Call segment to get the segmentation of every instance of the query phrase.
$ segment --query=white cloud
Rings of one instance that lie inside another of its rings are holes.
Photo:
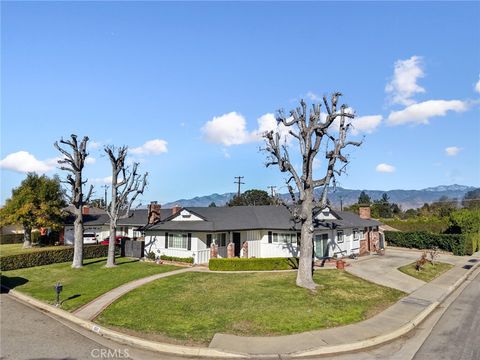
[[[475,91],[479,93],[480,93],[480,79],[479,79],[476,84],[475,87]]]
[[[85,160],[85,163],[88,164],[95,164],[96,162],[96,158],[89,156],[87,156]]]
[[[407,106],[416,103],[411,97],[417,93],[424,93],[425,89],[417,84],[417,79],[425,76],[422,67],[422,58],[418,56],[413,56],[409,59],[403,60],[398,60],[395,62],[393,79],[386,85],[385,90],[389,95],[391,103],[402,104]]]
[[[395,171],[395,167],[391,165],[385,163],[381,163],[376,166],[376,170],[377,172],[388,173],[392,173]]]
[[[219,143],[227,146],[243,144],[251,141],[251,137],[246,128],[246,120],[242,115],[236,112],[232,112],[216,117],[209,121],[202,127],[203,137],[206,141],[213,143]]]
[[[445,148],[445,151],[448,156],[456,156],[462,149],[458,147],[454,146],[450,147]]]
[[[292,137],[289,133],[289,128],[285,126],[281,123],[278,123],[274,114],[272,113],[266,113],[257,119],[258,129],[254,131],[253,136],[257,138],[258,140],[262,140],[262,135],[269,131],[279,132],[281,140],[287,143],[291,143]]]
[[[41,173],[45,173],[55,169],[57,164],[58,158],[49,159],[42,161],[35,158],[35,156],[26,151],[17,151],[19,152],[12,153],[6,156],[4,159],[0,160],[0,168],[2,168],[22,173],[32,172]]]
[[[373,132],[381,123],[382,119],[382,115],[371,115],[367,116],[356,117],[352,121],[352,134],[357,135],[361,133],[365,133],[369,134]]]
[[[429,100],[421,103],[411,105],[400,111],[392,111],[389,115],[387,121],[388,125],[399,125],[408,123],[419,124],[429,124],[429,118],[437,116],[445,116],[448,111],[461,112],[465,111],[469,108],[466,102],[458,100]]]
[[[383,119],[383,115],[368,115],[364,116],[360,116],[353,119],[346,118],[345,121],[352,124],[351,130],[351,134],[355,136],[361,134],[369,134],[375,131],[375,130],[381,123]],[[334,121],[330,127],[332,133],[333,132],[338,133],[340,125],[340,119],[338,116]],[[355,110],[350,107],[344,110],[346,113],[355,114]],[[327,115],[322,112],[320,121],[325,123]]]
[[[167,146],[168,143],[164,140],[158,139],[153,139],[155,140],[150,140],[144,143],[142,146],[134,148],[131,149],[131,153],[136,154],[156,155],[167,152],[168,151]]]
[[[106,176],[108,177],[98,178],[94,178],[89,180],[89,182],[96,184],[111,184],[112,180],[112,176]]]

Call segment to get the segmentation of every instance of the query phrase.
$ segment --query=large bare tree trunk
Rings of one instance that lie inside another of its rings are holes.
[[[30,248],[32,247],[31,236],[32,228],[28,226],[23,226],[24,230],[23,243],[23,248]]]
[[[63,165],[59,168],[69,173],[63,182],[69,184],[71,188],[71,195],[66,195],[70,202],[74,208],[75,219],[74,226],[74,258],[72,264],[72,268],[79,268],[83,266],[83,214],[82,212],[84,204],[88,203],[93,190],[92,184],[86,197],[84,196],[83,189],[84,183],[82,179],[82,173],[86,158],[88,154],[86,149],[89,138],[85,136],[79,145],[76,135],[72,134],[70,140],[61,139],[60,144],[69,146],[71,153],[64,149],[55,141],[54,147],[64,155],[63,159],[58,160],[58,163]]]
[[[81,268],[83,265],[83,234],[84,230],[83,221],[82,209],[75,208],[74,234],[74,254],[73,261],[71,267],[74,268]]]
[[[297,274],[296,283],[298,286],[312,290],[315,290],[316,286],[317,286],[312,277],[313,273],[313,210],[311,201],[307,201],[303,203],[301,212],[305,214],[304,218],[301,222],[301,234],[300,251],[299,266]]]
[[[117,148],[113,146],[107,146],[103,149],[109,157],[112,167],[112,196],[111,201],[107,208],[107,213],[110,219],[110,235],[107,262],[106,267],[115,267],[115,250],[116,230],[118,219],[130,217],[130,209],[137,196],[143,193],[147,183],[147,173],[141,176],[137,173],[138,163],[134,163],[130,170],[125,164],[128,148],[124,146]],[[122,178],[118,179],[120,174],[122,174]]]
[[[115,259],[115,251],[116,231],[116,225],[114,222],[110,222],[110,232],[108,248],[108,255],[107,260],[106,267],[111,268],[109,267],[114,267],[116,266]]]
[[[296,281],[297,285],[315,291],[316,285],[313,279],[313,210],[321,210],[327,206],[327,194],[330,183],[335,180],[335,174],[340,175],[349,161],[340,151],[349,145],[359,146],[362,142],[346,142],[346,135],[351,124],[346,123],[346,118],[354,119],[354,115],[347,110],[347,105],[342,105],[337,112],[337,103],[341,93],[333,93],[329,104],[326,97],[323,97],[326,113],[323,121],[321,115],[321,104],[312,105],[312,110],[308,113],[306,104],[302,99],[299,107],[290,112],[290,116],[286,116],[283,110],[278,111],[277,122],[287,128],[289,135],[298,140],[301,156],[301,169],[297,170],[290,159],[288,145],[286,141],[282,144],[279,132],[269,131],[264,134],[267,146],[265,151],[270,154],[266,166],[277,165],[282,173],[289,173],[290,177],[285,181],[292,199],[293,205],[283,203],[290,210],[294,222],[301,225],[301,238],[299,267]],[[313,178],[313,164],[324,138],[328,139],[325,145],[325,157],[327,162],[325,177],[315,180]],[[336,139],[328,130],[335,120],[339,119],[338,135]],[[314,188],[323,188],[319,200],[314,199]],[[344,164],[342,168],[336,170],[335,166],[337,159]],[[299,197],[295,196],[295,190],[291,183],[293,182]]]
[[[118,201],[118,172],[116,168],[112,165],[112,196],[110,205],[109,209],[110,221],[110,232],[108,248],[108,253],[106,267],[108,268],[116,266],[115,261],[115,251],[116,231],[118,211],[111,213],[113,209],[117,209],[118,207],[117,201]]]

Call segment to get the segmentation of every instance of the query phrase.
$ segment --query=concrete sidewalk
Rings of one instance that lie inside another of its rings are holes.
[[[375,282],[398,288],[402,287],[409,290],[410,294],[378,315],[362,322],[341,327],[307,332],[298,334],[274,337],[243,337],[226,334],[216,334],[208,348],[249,355],[286,354],[295,357],[312,356],[333,353],[337,350],[342,352],[356,350],[391,340],[408,332],[417,325],[462,282],[471,271],[472,267],[480,265],[480,259],[476,257],[452,257],[445,256],[438,261],[452,261],[456,266],[441,276],[428,283],[413,278],[402,281],[400,285],[394,282],[403,277],[397,276],[395,271],[404,276],[394,266],[401,266],[409,263],[418,258],[418,253],[408,254],[408,251],[395,251],[391,254],[357,263],[363,267],[375,265],[371,261],[379,261],[381,270],[373,270],[369,273],[363,268],[362,277],[366,274]],[[347,269],[353,273],[361,271],[354,270],[357,266],[353,265]]]

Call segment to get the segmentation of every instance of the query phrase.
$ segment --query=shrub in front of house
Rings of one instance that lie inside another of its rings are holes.
[[[37,250],[14,255],[0,257],[0,270],[5,271],[38,266],[47,265],[55,263],[69,262],[73,260],[74,251],[73,247],[65,248],[63,247],[58,249],[53,249]],[[84,259],[89,259],[93,258],[106,257],[108,252],[108,246],[98,245],[88,245],[83,248]]]
[[[186,257],[188,258],[169,256],[165,255],[161,255],[160,258],[162,260],[176,262],[193,264],[194,260],[194,258],[192,257]]]
[[[298,268],[298,258],[292,257],[288,258],[211,258],[209,261],[209,269],[213,271],[258,271],[281,270],[289,270]]]
[[[438,234],[423,232],[395,232],[385,231],[385,239],[389,245],[409,248],[426,249],[431,249],[435,247],[439,248],[439,249],[451,252],[455,255],[463,256],[464,255],[471,255],[477,247],[478,237],[476,234]]]

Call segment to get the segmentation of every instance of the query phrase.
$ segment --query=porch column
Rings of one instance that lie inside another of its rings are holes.
[[[245,241],[242,246],[242,257],[244,258],[248,258],[248,241]]]

